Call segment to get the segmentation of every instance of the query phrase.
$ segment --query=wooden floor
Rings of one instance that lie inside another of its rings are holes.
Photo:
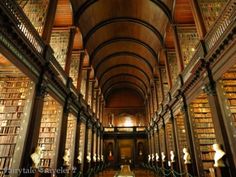
[[[155,177],[153,173],[149,171],[149,172],[145,170],[137,169],[132,171],[135,173],[135,177]],[[106,170],[101,173],[98,173],[100,174],[95,176],[97,177],[114,177],[114,175],[115,175],[117,171],[113,170]]]

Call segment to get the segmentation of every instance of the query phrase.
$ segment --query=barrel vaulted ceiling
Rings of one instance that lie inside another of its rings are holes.
[[[89,55],[89,60],[94,70],[94,74],[97,79],[102,92],[105,97],[112,93],[112,90],[119,88],[130,88],[134,89],[144,97],[148,91],[149,88],[155,74],[156,67],[160,64],[161,60],[158,58],[160,49],[166,47],[166,44],[173,48],[173,41],[168,31],[169,25],[173,23],[173,15],[172,11],[174,0],[71,0],[74,15],[73,19],[75,24],[78,25],[83,37],[83,46],[87,51]],[[181,3],[186,4],[185,0],[177,0]],[[185,21],[189,20],[188,14]]]

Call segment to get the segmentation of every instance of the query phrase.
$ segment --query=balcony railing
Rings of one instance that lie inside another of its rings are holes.
[[[141,132],[145,132],[146,130],[147,129],[143,126],[139,126],[135,127],[104,127],[104,132],[107,133],[130,133]]]

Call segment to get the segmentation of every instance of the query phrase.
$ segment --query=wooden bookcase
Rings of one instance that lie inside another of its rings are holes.
[[[74,52],[73,50],[71,58],[70,72],[69,75],[72,79],[73,80],[73,84],[77,89],[77,86],[79,75],[80,59],[80,53],[78,52]]]
[[[196,47],[199,42],[198,34],[197,33],[196,28],[192,27],[190,28],[178,28],[178,34],[180,45],[182,55],[184,63],[185,68],[186,67],[192,58],[195,52],[196,48]]]
[[[95,154],[97,159],[97,135],[96,130],[93,134],[93,157],[92,157],[93,159]],[[94,162],[94,159],[93,160]]]
[[[81,161],[78,161],[79,164],[81,164],[81,170],[83,169],[84,159],[85,142],[85,138],[86,126],[84,122],[81,122],[80,125],[80,133],[79,137],[80,135],[79,142],[79,154],[76,156],[80,156]]]
[[[175,52],[171,51],[168,51],[167,53],[167,57],[169,62],[170,72],[171,74],[172,84],[175,84],[177,77],[179,73],[178,68],[177,60]]]
[[[225,115],[228,128],[228,130],[231,135],[234,139],[235,141],[236,133],[236,65],[233,66],[233,67],[229,69],[226,73],[224,73],[218,82],[218,88],[219,92],[218,92],[221,99],[221,104],[223,112]]]
[[[89,155],[90,152],[91,162],[92,160],[92,153],[91,155],[92,149],[92,137],[93,137],[92,133],[92,129],[90,128],[89,127],[87,133],[88,133],[87,148],[87,152],[86,156]],[[87,158],[86,159],[87,161]]]
[[[63,69],[65,69],[66,57],[68,48],[70,33],[69,29],[67,30],[53,30],[51,36],[50,42],[50,46],[51,46],[54,52],[54,56]]]
[[[38,144],[42,149],[42,154],[40,163],[40,167],[45,168],[55,168],[57,156],[60,133],[60,129],[62,117],[62,107],[54,98],[49,95],[46,95],[44,99],[43,109],[40,127],[40,131],[39,135]]]
[[[167,75],[166,70],[163,66],[161,69],[161,73],[163,84],[163,85],[164,96],[166,96],[169,90],[168,82],[167,79]]]
[[[166,132],[166,139],[168,146],[167,145],[168,156],[170,156],[170,151],[174,151],[175,154],[174,141],[173,126],[172,122],[168,121],[165,126]]]
[[[90,81],[89,83],[88,94],[88,104],[91,108],[92,104],[92,93],[93,89],[92,91],[93,84],[94,83]]]
[[[70,157],[70,164],[69,162],[70,169],[71,169],[74,163],[74,155],[75,145],[76,129],[77,125],[76,127],[77,122],[76,117],[72,114],[70,113],[68,117],[67,124],[67,128],[66,141],[66,145],[65,149],[69,151]]]
[[[47,13],[48,12],[49,0],[36,0],[38,1],[32,0],[16,0],[17,2],[23,10],[26,15],[40,35],[42,35],[44,26],[45,24]]]
[[[187,148],[188,150],[187,139],[186,130],[184,121],[184,117],[183,113],[179,110],[178,109],[174,115],[175,120],[176,122],[177,132],[177,136],[178,140],[177,141],[179,154],[180,154],[181,161],[182,169],[184,169],[183,150],[183,148]]]
[[[214,160],[214,150],[212,149],[212,145],[216,142],[215,131],[212,119],[212,116],[209,104],[207,98],[206,94],[201,94],[189,105],[190,109],[190,113],[192,121],[193,128],[196,142],[195,143],[200,154],[200,158],[201,162],[199,162],[201,167],[202,167],[204,174],[204,176],[209,177],[210,177],[210,173],[209,168],[213,168]]]
[[[19,168],[19,164],[22,157],[21,157],[23,149],[24,143],[25,137],[26,139],[27,125],[29,120],[31,107],[32,103],[33,93],[34,84],[26,77],[16,72],[15,74],[10,74],[3,75],[4,71],[0,73],[0,177],[4,177],[4,169]]]
[[[155,146],[155,153],[158,153],[159,157],[160,155],[159,142],[159,137],[158,133],[156,129],[153,130],[155,130],[154,134]]]
[[[159,131],[160,145],[160,151],[162,154],[162,152],[166,153],[165,150],[165,135],[164,128],[160,128]],[[160,155],[159,153],[160,158],[161,160],[161,154]]]
[[[81,85],[80,91],[84,98],[85,98],[86,91],[87,87],[86,89],[87,75],[87,69],[83,69],[82,71],[82,75],[81,78],[82,76]]]
[[[200,0],[196,1],[198,2],[201,12],[202,16],[204,20],[205,25],[208,32],[212,26],[217,19],[221,12],[224,8],[228,0]]]

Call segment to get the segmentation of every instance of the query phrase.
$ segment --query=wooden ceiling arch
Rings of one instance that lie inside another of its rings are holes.
[[[116,43],[121,42],[134,43],[142,46],[152,55],[155,60],[157,60],[158,56],[154,49],[148,44],[138,39],[131,37],[119,37],[111,39],[110,39],[106,41],[105,41],[100,44],[92,51],[91,52],[91,63],[93,63],[94,59],[95,58],[97,53],[108,46],[113,44]]]
[[[115,73],[113,72],[117,73],[122,72],[120,73],[127,71],[132,71],[132,72],[136,70],[137,71],[142,74],[141,78],[144,80],[146,80],[147,85],[150,85],[151,76],[146,73],[143,69],[144,68],[141,68],[135,65],[129,64],[118,64],[120,65],[116,65],[111,67],[100,73],[96,73],[99,79],[99,83],[101,83],[102,79],[104,79],[105,75],[109,75],[111,73]]]
[[[111,77],[107,80],[105,81],[101,87],[101,90],[105,90],[103,89],[108,86],[109,88],[109,84],[114,83],[112,82],[123,80],[123,81],[126,80],[132,80],[137,82],[135,83],[139,83],[140,87],[144,87],[144,89],[142,89],[147,91],[148,90],[147,87],[146,83],[141,79],[135,75],[131,74],[127,74],[127,73],[125,74],[121,73],[123,74],[118,74]]]
[[[145,93],[139,86],[129,82],[125,82],[125,81],[123,82],[115,83],[110,86],[105,92],[104,90],[104,97],[106,100],[108,96],[109,98],[110,93],[115,90],[121,88],[130,88],[138,92],[140,96],[144,99],[145,97]]]
[[[140,81],[132,77],[128,78],[130,79],[125,79],[125,81],[122,77],[118,77],[120,78],[111,81],[111,79],[109,83],[108,81],[107,84],[101,89],[103,93],[107,93],[105,92],[113,85],[119,83],[131,83],[139,87],[143,92],[143,93],[147,93],[145,92],[147,91],[144,85],[143,86],[141,82],[140,84]]]
[[[126,22],[133,23],[140,25],[146,28],[155,34],[157,38],[160,42],[161,45],[163,45],[163,37],[159,30],[152,25],[145,21],[140,19],[129,17],[114,17],[116,18],[107,19],[101,22],[95,26],[91,29],[90,30],[90,31],[85,34],[84,41],[84,45],[86,48],[88,40],[90,39],[93,34],[101,28],[105,27],[114,23],[122,23]]]
[[[90,61],[89,63],[94,69],[94,76],[98,81],[98,87],[101,88],[102,93],[106,95],[112,93],[112,90],[122,86],[123,87],[130,87],[140,92],[143,98],[150,86],[150,80],[153,80],[155,67],[159,66],[158,59],[158,52],[160,49],[165,47],[164,39],[167,23],[173,24],[171,8],[172,10],[174,0],[138,0],[128,0],[70,0],[73,6],[74,16],[74,24],[79,27],[83,36],[83,44],[88,52]]]
[[[79,6],[78,9],[75,15],[75,19],[78,19],[77,23],[78,22],[80,18],[87,9],[91,6],[97,2],[99,1],[97,0],[81,0],[82,5],[80,5],[80,6],[75,2],[73,2],[77,0],[71,0],[73,3],[75,7],[76,5],[76,3],[78,7]],[[163,1],[157,0],[149,0],[152,2],[156,5],[163,11],[167,18],[168,18],[169,22],[172,22],[172,15],[171,11],[168,7]]]
[[[141,60],[144,64],[144,68],[146,66],[152,73],[153,71],[153,69],[151,64],[150,61],[149,61],[141,56],[135,53],[127,51],[120,51],[122,52],[112,53],[112,54],[105,57],[100,60],[96,64],[92,65],[94,66],[94,69],[96,74],[98,70],[99,72],[99,68],[106,62],[110,60],[113,60],[114,64],[118,63],[114,61],[114,59],[120,57],[120,60],[122,60],[122,56],[124,58],[128,56],[128,57],[132,57],[134,60],[133,62]]]

